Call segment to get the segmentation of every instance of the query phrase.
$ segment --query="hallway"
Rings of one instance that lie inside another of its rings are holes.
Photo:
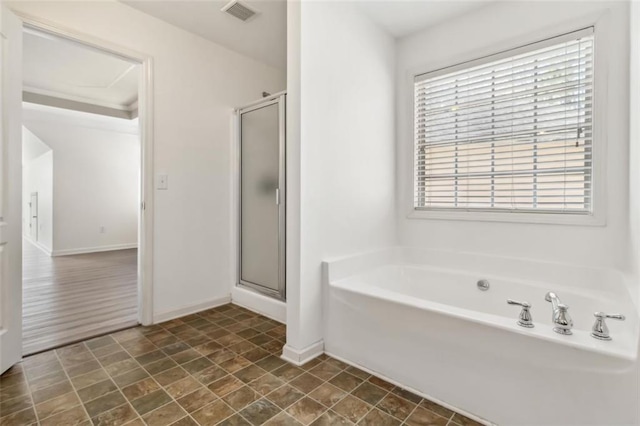
[[[133,249],[75,255],[52,257],[48,256],[28,241],[23,240],[23,353],[26,355],[137,324],[137,249]]]

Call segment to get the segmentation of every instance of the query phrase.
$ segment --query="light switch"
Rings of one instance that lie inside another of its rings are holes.
[[[168,175],[166,174],[158,174],[157,177],[157,189],[160,190],[167,190],[168,188]]]

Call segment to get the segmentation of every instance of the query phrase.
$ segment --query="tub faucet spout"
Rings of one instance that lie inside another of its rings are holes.
[[[567,335],[571,335],[572,333],[571,329],[573,325],[572,320],[568,312],[568,306],[562,303],[557,295],[553,292],[548,292],[545,296],[545,300],[552,303],[552,322],[554,326],[553,331],[560,334]]]
[[[553,314],[557,309],[559,304],[562,303],[556,293],[552,292],[548,292],[545,296],[545,300],[552,303],[552,317],[553,319]]]

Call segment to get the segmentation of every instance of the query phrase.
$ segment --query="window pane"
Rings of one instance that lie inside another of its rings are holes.
[[[414,204],[415,208],[482,209],[517,211],[591,213],[593,73],[593,35],[588,35],[466,69],[417,78],[415,85],[415,191]]]

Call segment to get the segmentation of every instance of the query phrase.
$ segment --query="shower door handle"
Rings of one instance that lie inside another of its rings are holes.
[[[279,188],[276,188],[275,192],[276,198],[276,205],[280,205],[280,193]]]

